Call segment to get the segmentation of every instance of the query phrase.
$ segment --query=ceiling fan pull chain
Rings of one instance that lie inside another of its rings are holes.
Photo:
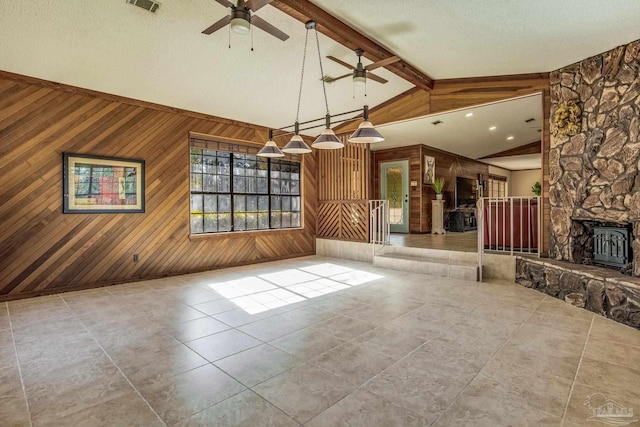
[[[323,90],[326,109],[326,114],[329,115],[329,110],[327,97],[325,81],[323,77],[324,77],[321,55],[319,43],[319,38],[318,34],[317,25],[314,27],[315,31],[317,49],[319,61],[321,74],[321,78]]]
[[[231,28],[229,25],[228,30],[228,48],[231,49]]]
[[[250,27],[251,35],[251,50],[253,53],[254,49],[254,31],[253,26]]]
[[[299,114],[301,101],[302,89],[303,82],[306,57],[308,38],[309,29],[307,29],[306,32],[305,39],[305,43],[303,57],[302,69],[301,74],[300,85],[296,117],[296,122],[300,121],[299,120]]]

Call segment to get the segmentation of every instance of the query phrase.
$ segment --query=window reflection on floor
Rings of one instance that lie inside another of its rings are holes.
[[[331,293],[347,289],[382,278],[383,276],[363,271],[329,263],[323,263],[297,269],[288,269],[272,273],[238,279],[209,285],[211,289],[215,291],[248,313],[255,314]]]

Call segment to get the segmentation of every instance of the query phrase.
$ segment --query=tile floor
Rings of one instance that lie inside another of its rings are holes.
[[[390,239],[391,244],[397,246],[446,250],[452,250],[466,252],[477,252],[478,243],[477,242],[477,231],[472,230],[464,232],[448,232],[445,234],[403,234],[395,233],[391,234]]]
[[[511,283],[477,283],[374,268],[369,264],[319,257],[305,258],[136,283],[0,304],[0,426],[367,426],[567,426],[596,425],[586,420],[593,415],[585,401],[594,408],[608,399],[640,411],[640,332]]]

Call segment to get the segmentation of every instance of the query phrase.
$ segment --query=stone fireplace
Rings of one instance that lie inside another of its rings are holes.
[[[550,256],[554,261],[530,262],[523,258],[518,261],[517,280],[526,286],[537,288],[549,294],[636,327],[640,326],[640,60],[640,40],[550,73],[551,110],[550,115],[551,132],[549,158]],[[628,231],[629,240],[623,244],[629,259],[624,268],[632,277],[622,275],[615,271],[597,267],[593,264],[612,264],[611,260],[618,258],[620,246],[599,260],[594,259],[594,249],[611,249],[612,241],[606,244],[594,239],[597,228],[602,226],[619,228]]]
[[[597,265],[615,269],[626,275],[631,275],[633,271],[633,253],[632,246],[633,234],[630,224],[615,224],[591,220],[585,221],[572,219],[571,234],[571,258],[574,263],[588,265]]]

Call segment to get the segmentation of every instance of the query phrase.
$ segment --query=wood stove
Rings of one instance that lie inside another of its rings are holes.
[[[630,254],[631,250],[630,235],[630,230],[625,227],[595,226],[593,229],[593,263],[615,268],[621,268],[626,267],[628,263],[632,262]]]

